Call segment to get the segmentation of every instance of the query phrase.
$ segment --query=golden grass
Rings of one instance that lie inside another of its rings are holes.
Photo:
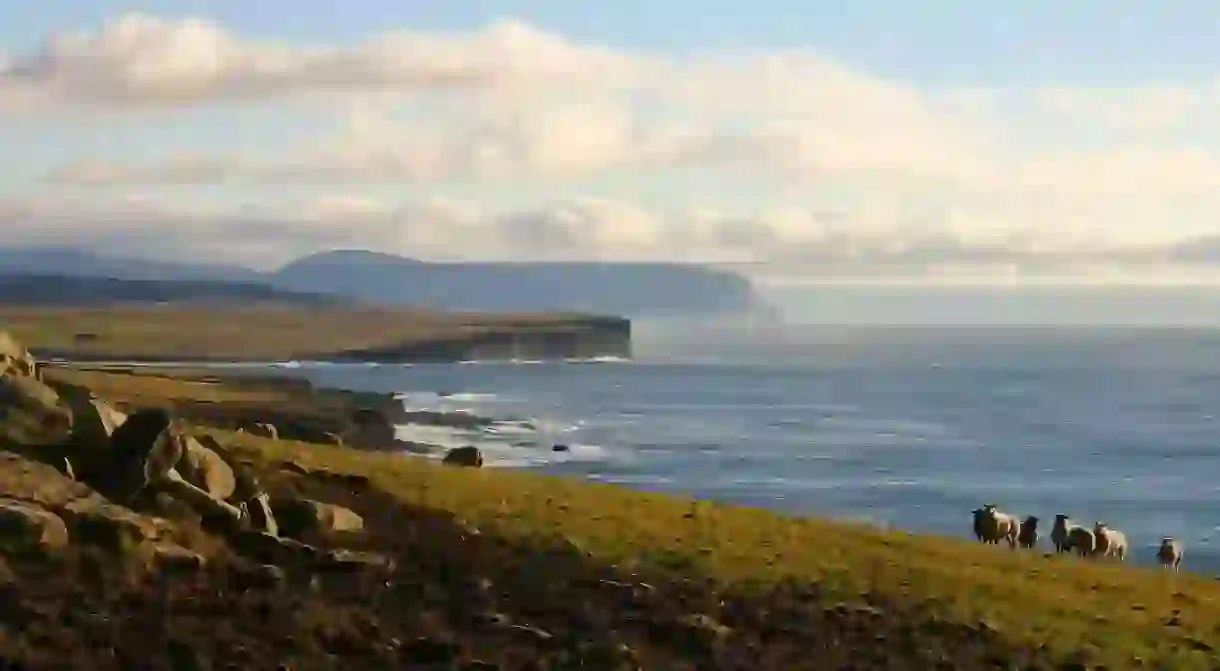
[[[1083,654],[1091,662],[1127,669],[1142,662],[1172,668],[1208,668],[1216,662],[1208,647],[1220,647],[1220,584],[1199,576],[1103,564],[1027,551],[1013,552],[955,539],[884,531],[864,525],[785,517],[759,509],[735,507],[527,473],[445,467],[422,459],[225,434],[236,450],[269,468],[279,461],[293,461],[307,469],[359,474],[405,502],[453,512],[474,525],[491,525],[505,533],[542,541],[564,538],[601,559],[620,564],[662,562],[703,573],[730,586],[763,586],[788,579],[817,583],[845,602],[870,594],[899,604],[926,607],[955,622],[993,627],[1014,644],[1046,648],[1062,659]],[[968,511],[963,513],[963,529],[969,526]]]
[[[89,388],[100,397],[126,405],[138,406],[159,405],[165,402],[185,401],[215,403],[274,403],[288,400],[287,395],[268,389],[245,389],[220,383],[176,378],[171,374],[161,375],[153,373],[122,374],[100,371],[52,367],[46,374],[47,379]]]
[[[366,308],[311,308],[276,306],[239,307],[235,307],[113,306],[98,308],[0,308],[0,324],[28,348],[67,351],[83,356],[130,355],[164,358],[216,357],[273,360],[302,355],[438,341],[462,340],[494,332],[559,331],[585,330],[591,323],[591,318],[564,314],[517,314],[495,315]]]
[[[952,621],[974,626],[985,622],[1013,644],[1046,648],[1063,659],[1084,652],[1089,662],[1115,668],[1138,667],[1137,659],[1157,668],[1213,668],[1217,661],[1213,648],[1220,648],[1220,583],[1195,575],[1097,563],[1027,551],[1014,552],[957,539],[883,531],[867,525],[785,517],[768,511],[717,504],[523,472],[445,467],[422,459],[207,430],[265,469],[290,460],[307,469],[363,475],[403,502],[453,513],[473,524],[538,543],[571,542],[601,560],[627,566],[634,562],[675,566],[737,587],[764,586],[786,580],[817,583],[848,603],[868,593],[897,604],[925,607]],[[56,369],[49,373],[92,388],[101,396],[138,405],[172,397],[223,402],[267,401],[273,390],[248,390],[157,375],[135,375]],[[970,527],[969,511],[962,511],[963,535]]]

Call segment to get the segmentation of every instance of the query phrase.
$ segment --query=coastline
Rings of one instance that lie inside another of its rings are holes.
[[[107,308],[0,308],[0,323],[41,358],[99,362],[155,363],[160,362],[260,363],[270,361],[312,361],[402,363],[455,362],[464,360],[559,359],[632,356],[632,323],[628,318],[592,315],[544,314],[466,314],[360,307],[338,308],[305,308],[297,306],[246,306],[230,308],[171,304],[150,306],[114,306]]]
[[[888,531],[867,525],[800,517],[519,471],[456,467],[351,443],[326,443],[320,425],[365,410],[391,412],[394,396],[316,388],[292,377],[222,376],[214,371],[92,371],[45,363],[41,375],[63,394],[83,389],[122,408],[167,407],[196,433],[223,447],[232,464],[251,469],[273,498],[304,496],[346,507],[365,520],[358,540],[308,539],[309,552],[371,552],[394,560],[391,576],[335,586],[310,563],[301,586],[292,578],[230,592],[233,584],[248,585],[250,568],[218,550],[178,589],[165,572],[155,571],[114,598],[120,568],[96,588],[69,564],[7,558],[19,577],[13,602],[36,614],[41,594],[59,598],[68,590],[116,623],[133,603],[151,605],[168,593],[185,595],[162,620],[140,622],[189,641],[212,657],[229,659],[236,640],[263,665],[292,658],[301,668],[335,653],[345,663],[416,665],[440,658],[450,665],[480,657],[514,668],[510,651],[555,665],[580,660],[592,668],[676,668],[684,664],[753,669],[839,668],[845,664],[881,668],[989,668],[1000,662],[1030,668],[1062,668],[1065,663],[1127,668],[1141,663],[1203,669],[1219,647],[1220,585],[1204,577],[1114,566],[1033,552],[1011,552],[958,539]],[[59,454],[37,440],[24,451],[6,444],[4,473],[21,473],[16,483],[0,480],[0,495],[26,500],[31,482],[44,494],[61,475],[34,462]],[[39,628],[64,648],[26,641],[22,660],[81,647],[75,622],[40,621]],[[191,603],[201,603],[245,625],[209,627],[207,637],[183,634]],[[233,427],[250,421],[276,426],[274,438]],[[316,614],[317,627],[285,615],[304,608]],[[191,549],[202,556],[217,541],[205,533]],[[251,601],[284,617],[257,618]],[[292,641],[265,653],[256,640]],[[435,612],[442,625],[402,616]],[[346,637],[340,654],[332,652],[336,630]],[[156,644],[137,654],[170,654]],[[597,666],[607,653],[619,662]],[[346,623],[354,614],[369,626]]]

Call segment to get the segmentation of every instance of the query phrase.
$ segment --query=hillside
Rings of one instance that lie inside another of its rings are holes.
[[[757,308],[760,302],[748,280],[735,274],[692,265],[663,263],[430,263],[389,255],[363,251],[336,251],[309,256],[284,266],[270,277],[275,286],[293,291],[334,292],[382,304],[402,304],[428,308],[470,311],[575,311],[627,315],[678,313],[740,312]]]
[[[447,361],[502,359],[557,359],[631,355],[631,321],[621,318],[560,314],[520,314],[474,315],[385,308],[331,306],[176,304],[166,305],[116,305],[81,307],[0,307],[0,323],[36,351],[48,357],[97,360],[153,361],[240,361],[345,360],[387,362]]]
[[[1220,585],[1208,577],[1142,569],[1034,550],[1009,550],[956,539],[914,535],[544,476],[479,468],[477,463],[414,458],[389,450],[361,428],[370,400],[312,388],[307,384],[39,366],[17,351],[0,384],[0,542],[0,668],[181,669],[233,668],[578,669],[967,669],[1214,668],[1220,637]],[[306,424],[339,422],[350,413],[348,427]]]
[[[69,248],[13,248],[0,251],[0,276],[104,278],[134,282],[197,282],[192,288],[115,284],[72,287],[63,280],[43,290],[53,297],[62,292],[71,295],[77,288],[96,301],[110,300],[173,300],[202,296],[266,300],[268,296],[255,286],[266,285],[282,292],[332,294],[376,304],[443,310],[512,312],[560,311],[634,316],[649,315],[737,313],[765,309],[749,281],[733,273],[685,264],[637,263],[432,263],[365,251],[334,251],[304,257],[268,274],[232,265],[189,264],[137,258],[113,258]],[[10,293],[11,301],[0,295],[0,302],[26,304],[38,302]],[[299,302],[299,297],[277,295],[273,298]],[[209,287],[205,282],[222,282],[225,286]]]
[[[117,303],[160,303],[164,302],[217,303],[274,303],[307,306],[328,306],[351,301],[334,295],[312,294],[280,290],[265,283],[191,279],[158,280],[154,279],[123,279],[74,275],[32,274],[0,275],[0,306],[80,307],[106,305]]]

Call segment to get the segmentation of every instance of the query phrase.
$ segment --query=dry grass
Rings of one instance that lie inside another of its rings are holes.
[[[0,309],[0,324],[28,347],[87,356],[139,356],[154,358],[225,358],[255,360],[279,360],[304,355],[434,342],[460,341],[496,332],[579,331],[589,328],[592,318],[574,315],[528,314],[489,315],[365,308],[307,308],[274,306],[213,308],[166,305],[77,309],[25,308]]]
[[[1027,551],[1014,553],[959,540],[882,531],[868,526],[784,517],[763,510],[733,507],[525,473],[451,468],[418,459],[240,436],[225,436],[237,442],[240,451],[270,467],[278,461],[294,461],[304,467],[364,475],[403,502],[450,511],[477,525],[490,525],[513,536],[570,541],[600,559],[618,563],[662,563],[705,574],[729,586],[765,587],[786,580],[815,582],[847,601],[870,596],[901,604],[928,608],[953,622],[996,629],[1015,646],[1045,647],[1061,659],[1077,658],[1112,668],[1129,668],[1141,662],[1173,668],[1209,668],[1217,661],[1212,648],[1220,646],[1220,584],[1198,576],[1092,563]]]

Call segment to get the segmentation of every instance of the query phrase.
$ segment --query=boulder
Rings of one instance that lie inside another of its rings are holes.
[[[126,551],[161,537],[163,529],[154,520],[122,507],[90,499],[82,499],[68,503],[59,511],[71,530],[73,537],[83,543],[97,545],[113,551]]]
[[[313,546],[288,538],[279,537],[272,534],[253,531],[246,531],[234,535],[231,539],[231,546],[236,553],[244,557],[257,561],[261,564],[303,568],[311,568],[320,556],[319,550]]]
[[[254,423],[246,427],[246,432],[255,436],[272,439],[278,439],[279,435],[277,428],[274,424],[266,423]]]
[[[308,499],[289,499],[272,503],[275,518],[283,534],[293,537],[297,537],[307,533],[329,534],[358,532],[363,530],[363,520],[356,512],[344,507]]]
[[[230,449],[215,437],[209,434],[203,434],[196,438],[201,445],[217,454],[232,470],[234,477],[234,491],[230,498],[237,501],[246,501],[260,494],[265,491],[253,469],[248,466],[246,462],[239,460]]]
[[[321,557],[318,568],[324,571],[335,573],[350,573],[369,572],[385,574],[390,574],[396,569],[396,563],[392,557],[379,553],[344,549],[340,548],[328,551]]]
[[[55,390],[33,377],[26,377],[9,372],[0,375],[0,428],[0,435],[20,444],[48,444],[61,442],[69,433],[72,423],[72,411],[63,403]]]
[[[115,430],[111,437],[111,452],[108,468],[103,472],[95,474],[95,487],[120,501],[129,501],[142,491],[151,483],[165,479],[181,459],[185,450],[180,429],[167,411],[157,408],[137,411]]]
[[[36,377],[38,372],[36,362],[28,350],[6,331],[0,331],[0,371],[10,371],[18,376],[31,377]]]
[[[206,447],[198,440],[192,436],[187,436],[183,439],[183,453],[175,468],[185,481],[201,489],[209,495],[220,500],[229,499],[236,491],[236,482],[233,468],[215,451]]]
[[[151,568],[158,570],[191,573],[201,570],[206,564],[206,559],[202,554],[171,543],[159,543],[152,546],[149,552]]]
[[[265,493],[260,493],[240,503],[239,507],[248,522],[249,528],[255,531],[275,535],[279,535],[279,528],[273,513],[269,495]]]
[[[469,467],[483,467],[483,457],[480,450],[472,445],[450,449],[443,459],[443,463],[450,465]]]
[[[19,551],[32,550],[51,551],[61,549],[67,545],[69,538],[67,526],[59,516],[41,507],[13,499],[0,499],[0,546]]]
[[[109,448],[111,437],[116,429],[127,420],[127,415],[116,409],[104,400],[96,398],[67,396],[66,399],[71,410],[73,419],[71,438],[74,445],[91,448]]]

